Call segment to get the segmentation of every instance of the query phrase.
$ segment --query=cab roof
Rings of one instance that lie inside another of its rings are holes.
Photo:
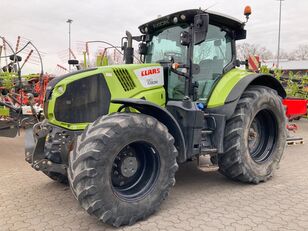
[[[199,9],[192,9],[188,10],[181,11],[164,16],[151,21],[140,26],[139,27],[140,32],[144,34],[152,34],[164,28],[182,24],[189,24],[193,23],[195,15],[201,13],[209,13],[209,22],[210,24],[226,28],[234,31],[241,34],[244,33],[246,36],[246,32],[244,29],[245,24],[241,21],[237,19],[230,16],[215,12],[211,11],[206,11]],[[177,22],[173,21],[176,17]]]

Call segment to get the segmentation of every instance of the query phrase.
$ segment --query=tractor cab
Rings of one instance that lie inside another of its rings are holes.
[[[160,63],[167,67],[171,67],[165,73],[165,86],[167,93],[167,99],[172,100],[182,100],[184,96],[189,96],[196,100],[206,103],[215,84],[222,75],[236,66],[235,40],[244,39],[246,36],[246,32],[243,28],[245,24],[235,19],[219,14],[211,12],[205,12],[201,10],[186,10],[162,17],[142,25],[139,28],[142,34],[142,41],[139,45],[139,52],[143,63]]]

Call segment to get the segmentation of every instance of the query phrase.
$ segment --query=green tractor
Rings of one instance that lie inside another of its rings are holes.
[[[237,68],[241,63],[236,57],[235,41],[246,38],[245,23],[224,15],[199,9],[194,9],[174,13],[151,21],[140,26],[141,36],[132,36],[128,31],[122,41],[126,65],[106,66],[70,73],[52,80],[48,85],[44,106],[45,120],[34,126],[33,132],[26,134],[26,159],[34,169],[41,171],[56,181],[70,184],[73,194],[85,210],[103,222],[115,226],[130,225],[149,216],[159,209],[162,202],[167,196],[171,187],[175,184],[175,175],[179,164],[196,159],[202,155],[209,155],[214,163],[218,165],[220,173],[233,180],[255,184],[266,181],[272,176],[280,161],[286,144],[286,122],[284,109],[281,100],[286,94],[279,81],[269,74],[258,74]],[[138,41],[141,64],[133,64],[134,57],[133,40]]]

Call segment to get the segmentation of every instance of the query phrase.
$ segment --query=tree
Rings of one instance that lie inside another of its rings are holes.
[[[299,45],[297,49],[295,51],[291,52],[291,56],[293,59],[300,60],[308,60],[308,45],[304,44],[300,45]]]
[[[260,57],[262,59],[260,60],[265,60],[272,59],[273,57],[273,53],[265,47],[260,47],[260,45],[256,44],[244,43],[240,43],[242,44],[237,44],[237,55],[240,60],[244,60],[248,58],[249,55],[255,55]]]
[[[279,55],[279,60],[292,60],[292,55],[284,50],[280,50]],[[277,59],[277,54],[274,54],[276,55],[272,58]]]

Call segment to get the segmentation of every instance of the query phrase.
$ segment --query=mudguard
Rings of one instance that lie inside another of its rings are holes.
[[[248,86],[253,85],[262,85],[273,89],[277,91],[278,95],[283,98],[286,98],[286,93],[283,87],[279,81],[274,77],[272,75],[264,74],[251,73],[247,75],[248,72],[242,71],[238,73],[243,76],[237,75],[240,79],[236,83],[232,85],[232,89],[228,92],[230,93],[224,95],[223,88],[220,92],[216,92],[216,96],[226,96],[223,98],[217,98],[216,102],[218,102],[217,106],[207,107],[205,110],[206,113],[213,114],[224,115],[225,119],[223,122],[224,123],[232,116],[234,112],[239,100],[241,96]],[[223,130],[221,133],[214,132],[213,139],[214,146],[218,148],[220,154],[224,152],[223,146],[224,132]],[[224,128],[225,124],[219,124]],[[225,102],[222,105],[221,102]],[[226,92],[228,89],[225,89]],[[212,98],[212,102],[214,102]]]
[[[186,150],[184,136],[182,131],[178,123],[172,115],[172,114],[165,109],[155,104],[145,100],[141,99],[129,98],[125,99],[120,98],[118,99],[114,99],[110,102],[117,104],[121,104],[125,106],[133,108],[144,114],[146,114],[152,116],[165,125],[168,129],[171,135],[174,137],[175,141],[175,146],[177,149],[179,154],[178,159],[179,162],[183,162],[186,161]]]
[[[228,84],[223,84],[224,86],[228,86],[228,90],[218,86],[220,83],[217,84],[209,101],[208,106],[206,110],[210,113],[224,114],[227,120],[233,113],[236,107],[238,101],[243,93],[249,85],[262,85],[273,89],[277,91],[278,95],[283,98],[286,98],[286,93],[283,87],[279,81],[273,76],[269,74],[257,73],[251,73],[244,71],[236,70],[231,71],[234,76],[230,76],[229,80],[223,79]],[[231,77],[237,78],[237,82],[230,79]]]
[[[249,85],[261,85],[266,86],[273,89],[277,91],[278,95],[279,95],[283,98],[287,97],[286,96],[286,93],[283,87],[279,81],[279,80],[274,77],[274,76],[268,74],[258,73],[259,74],[255,73],[256,74],[251,74],[240,80],[234,87],[228,96],[225,102],[226,103],[231,102],[240,98],[242,94]]]

